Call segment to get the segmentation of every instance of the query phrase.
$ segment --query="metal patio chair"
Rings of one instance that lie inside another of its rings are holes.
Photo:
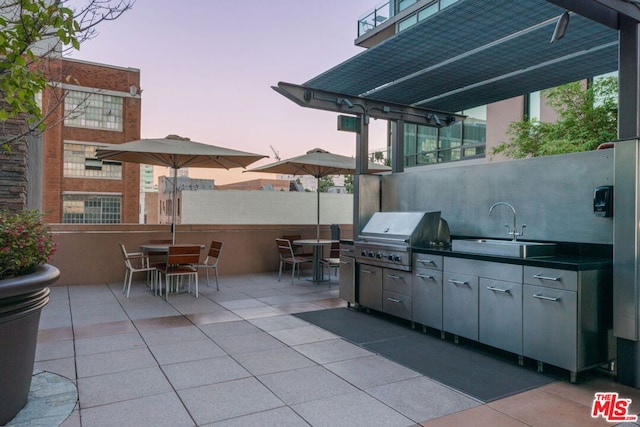
[[[276,238],[276,242],[280,257],[278,281],[279,280],[280,282],[283,266],[287,264],[292,265],[292,273],[291,280],[293,285],[296,269],[298,270],[298,279],[300,276],[300,265],[304,263],[313,263],[313,259],[312,257],[296,255],[293,250],[292,245],[290,240],[280,238]]]

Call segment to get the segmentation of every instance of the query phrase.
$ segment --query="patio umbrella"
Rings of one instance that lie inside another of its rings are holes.
[[[275,173],[297,175],[310,175],[315,177],[318,182],[317,199],[317,238],[319,241],[320,213],[320,194],[319,190],[320,178],[331,175],[339,175],[352,174],[355,172],[356,162],[355,158],[351,157],[334,154],[320,148],[316,148],[307,152],[306,154],[248,170],[248,172],[258,172]],[[369,162],[368,167],[369,171],[375,173],[391,171],[389,167],[371,162]]]
[[[98,148],[96,155],[98,159],[105,159],[136,163],[170,167],[173,171],[172,218],[171,230],[173,243],[175,243],[175,225],[177,190],[177,170],[185,167],[208,168],[222,168],[227,169],[239,167],[243,168],[256,161],[268,156],[229,149],[192,141],[188,138],[181,137],[176,135],[170,135],[165,138],[155,139],[142,139],[120,144],[106,144]]]

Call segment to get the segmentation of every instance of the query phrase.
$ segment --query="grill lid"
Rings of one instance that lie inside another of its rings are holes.
[[[435,212],[380,212],[374,213],[363,229],[360,238],[364,241],[385,241],[389,242],[392,240],[402,241],[412,246],[419,245],[428,245],[432,242],[437,240],[439,223],[440,223],[440,211]]]

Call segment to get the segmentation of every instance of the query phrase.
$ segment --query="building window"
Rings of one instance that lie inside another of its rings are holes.
[[[65,126],[83,127],[118,131],[122,131],[123,127],[123,98],[115,96],[107,95],[102,94],[68,90],[64,101],[65,107],[65,117],[64,122]]]
[[[460,122],[439,128],[409,123],[405,123],[404,158],[404,167],[410,167],[461,160],[485,156],[486,143],[486,107],[482,106],[460,113],[467,116],[464,122]]]
[[[459,0],[434,0],[433,2],[417,11],[416,13],[412,14],[405,19],[399,22],[397,28],[397,32],[400,32],[433,15],[439,11],[457,2]],[[400,0],[398,3],[398,13],[417,2],[416,1]]]
[[[64,143],[64,177],[94,178],[109,179],[122,179],[122,166],[120,161],[100,160],[96,158],[96,146],[92,145],[73,143]]]
[[[121,223],[121,195],[103,195],[63,194],[63,223],[102,224]]]

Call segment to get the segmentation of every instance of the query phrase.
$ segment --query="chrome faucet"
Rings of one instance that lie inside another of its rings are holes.
[[[517,236],[524,236],[524,229],[526,226],[526,224],[523,224],[519,233],[518,231],[516,221],[516,211],[514,207],[510,204],[506,202],[496,202],[490,207],[489,212],[489,216],[491,216],[493,210],[496,206],[503,205],[508,207],[511,209],[513,216],[513,230],[509,232],[509,225],[505,223],[505,227],[507,227],[508,235],[511,235],[513,241],[517,241]]]

